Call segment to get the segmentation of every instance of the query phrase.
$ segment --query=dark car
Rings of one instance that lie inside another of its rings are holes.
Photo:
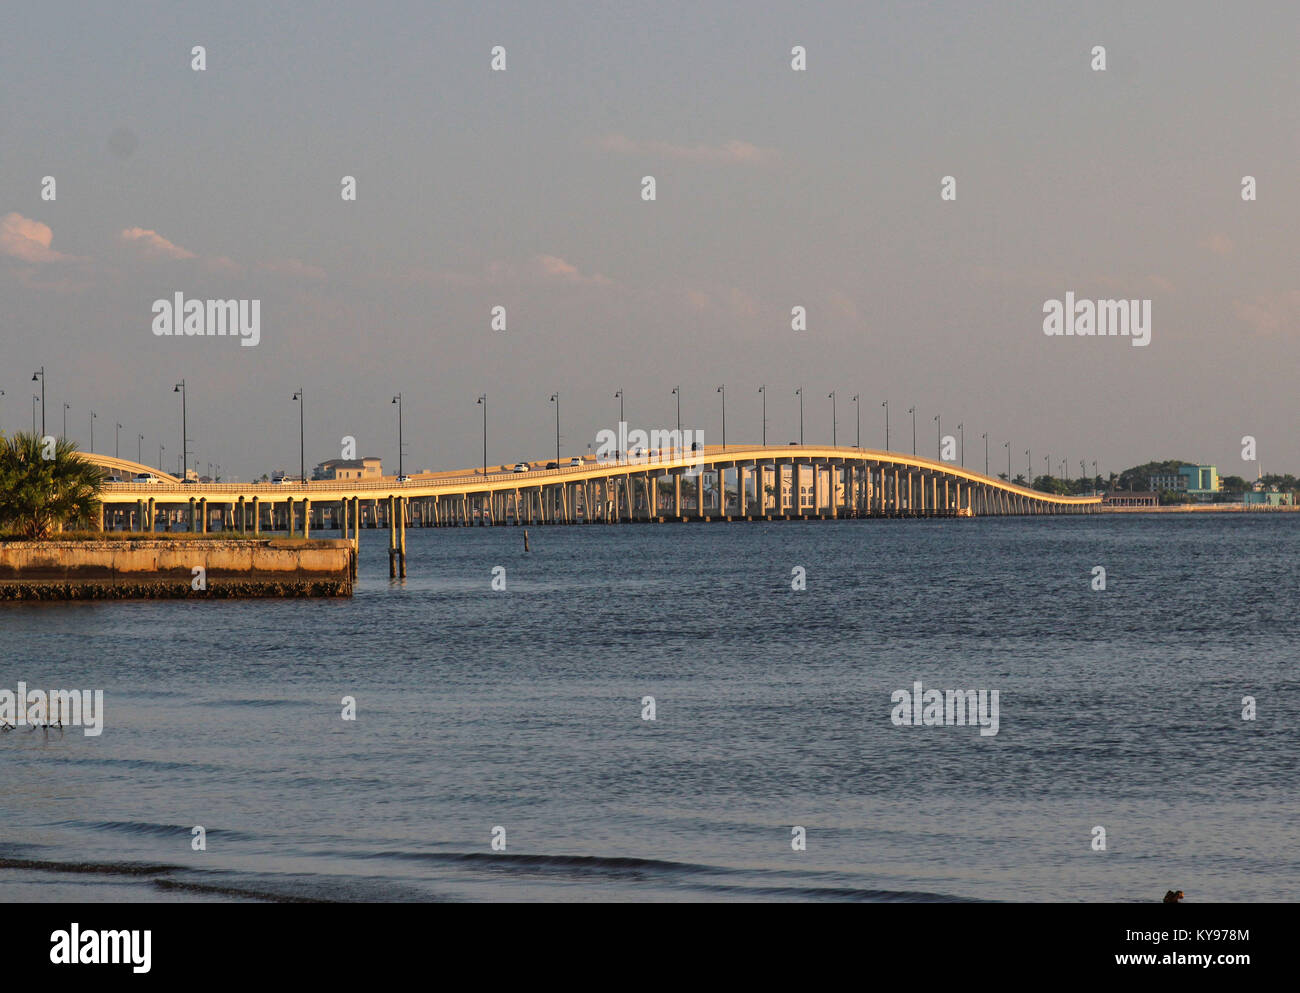
[[[546,464],[546,469],[557,469],[558,465],[556,461],[551,461]]]

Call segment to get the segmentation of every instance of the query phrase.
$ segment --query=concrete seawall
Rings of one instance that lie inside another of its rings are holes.
[[[0,541],[0,600],[27,600],[351,596],[355,567],[353,542],[340,539],[300,540],[264,539],[167,540],[144,536],[137,539],[94,541]]]

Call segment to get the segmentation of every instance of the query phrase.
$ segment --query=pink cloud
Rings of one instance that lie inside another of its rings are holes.
[[[607,285],[612,281],[602,274],[583,275],[578,268],[559,257],[550,255],[538,255],[532,260],[531,267],[545,281],[557,281],[576,284]]]
[[[174,259],[192,259],[196,257],[194,253],[176,245],[160,235],[156,231],[134,227],[122,231],[119,237],[123,242],[136,245],[149,254]]]
[[[48,225],[26,218],[14,211],[0,218],[0,252],[25,262],[40,263],[67,261],[73,258],[49,248],[52,242],[52,230]]]
[[[1256,334],[1269,335],[1284,331],[1300,332],[1300,291],[1290,291],[1277,294],[1258,296],[1248,301],[1234,300],[1234,310],[1238,318],[1248,325]]]
[[[1232,253],[1235,247],[1233,240],[1226,235],[1220,233],[1216,233],[1203,238],[1197,242],[1198,247],[1205,249],[1221,256],[1226,256]]]

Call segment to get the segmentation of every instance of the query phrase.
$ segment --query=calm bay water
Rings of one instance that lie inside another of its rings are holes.
[[[525,555],[520,528],[408,531],[409,579],[388,580],[385,531],[363,531],[360,583],[352,601],[204,601],[0,606],[0,687],[103,688],[107,723],[101,737],[20,729],[0,736],[0,899],[722,900],[787,899],[1157,900],[1172,887],[1193,900],[1270,901],[1300,898],[1296,749],[1300,693],[1295,664],[1300,516],[1221,515],[535,528]],[[894,727],[890,694],[919,680],[929,688],[999,690],[1000,733],[982,738],[973,727]],[[341,697],[356,697],[358,720],[340,720]],[[207,828],[207,851],[191,851],[192,826]],[[791,850],[792,826],[807,828],[807,851]],[[1094,565],[1107,568],[1107,591],[1090,589]],[[792,567],[807,569],[807,591],[791,591]],[[491,851],[491,829],[506,828],[507,852]],[[1241,720],[1245,695],[1258,699],[1258,720]],[[640,719],[644,695],[656,698],[657,721]],[[496,565],[506,567],[507,592],[490,589]],[[1107,851],[1091,850],[1095,825],[1106,827]]]

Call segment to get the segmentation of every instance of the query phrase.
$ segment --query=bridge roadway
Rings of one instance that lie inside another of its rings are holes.
[[[358,527],[389,526],[393,533],[392,548],[404,547],[404,526],[464,526],[478,524],[600,523],[860,517],[909,517],[1089,513],[1100,509],[1100,497],[1064,497],[1040,492],[949,463],[895,452],[811,445],[803,446],[709,446],[696,452],[669,451],[650,456],[603,463],[587,457],[581,466],[549,469],[536,462],[528,472],[465,471],[417,474],[400,483],[394,476],[355,480],[282,483],[183,483],[148,467],[105,456],[84,456],[122,473],[150,472],[165,481],[154,483],[108,483],[101,496],[106,528],[137,530],[209,530],[218,512],[221,529],[258,532],[264,529],[309,535],[312,527],[337,529],[356,538]],[[702,480],[703,500],[697,496],[697,480]]]

